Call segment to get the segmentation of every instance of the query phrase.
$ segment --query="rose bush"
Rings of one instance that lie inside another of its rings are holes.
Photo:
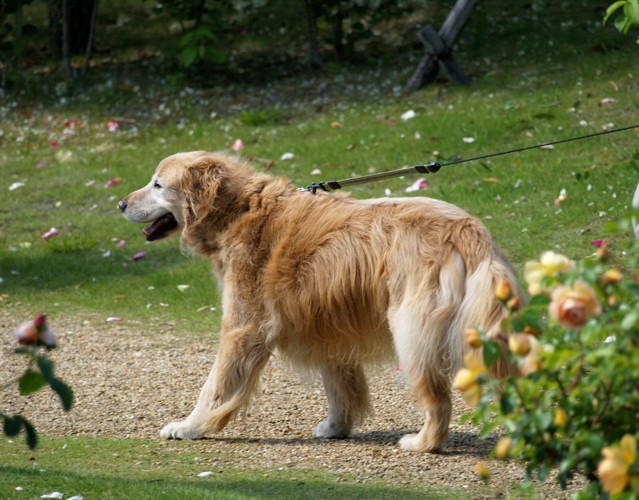
[[[637,268],[637,253],[632,253],[625,268],[617,261],[605,242],[597,242],[599,247],[594,255],[578,262],[548,251],[537,261],[526,264],[525,275],[531,297],[525,306],[498,285],[496,297],[509,312],[509,318],[503,322],[501,339],[487,339],[479,325],[472,330],[481,332],[480,342],[473,333],[466,337],[470,347],[482,346],[483,356],[469,356],[467,365],[456,375],[454,385],[475,409],[463,418],[480,425],[483,438],[495,432],[502,434],[493,453],[498,459],[521,458],[527,462],[526,477],[544,480],[552,471],[564,488],[573,474],[580,473],[588,479],[588,486],[578,494],[582,499],[612,494],[627,498],[639,498],[639,458],[637,454],[639,418],[639,277],[633,270]],[[497,381],[488,375],[488,368],[499,356],[500,344],[508,345],[508,356],[517,374]]]
[[[27,357],[28,365],[23,374],[15,380],[11,381],[2,387],[3,391],[17,382],[19,390],[22,395],[28,395],[36,392],[48,385],[58,394],[64,410],[69,411],[73,404],[73,393],[70,387],[54,375],[54,363],[43,354],[43,350],[51,350],[57,346],[57,336],[47,323],[47,318],[45,314],[40,314],[33,319],[19,326],[15,332],[16,340],[22,346],[15,349],[13,353]],[[28,446],[32,449],[37,445],[37,433],[31,422],[21,415],[10,415],[0,412],[0,418],[3,422],[3,431],[7,436],[12,437],[17,435],[24,429]]]

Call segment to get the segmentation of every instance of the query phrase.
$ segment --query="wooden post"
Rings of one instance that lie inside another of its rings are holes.
[[[457,0],[438,33],[431,26],[427,26],[421,30],[418,35],[427,48],[427,53],[418,66],[407,86],[408,91],[415,91],[434,80],[439,70],[439,63],[442,63],[450,78],[459,83],[466,83],[470,81],[453,58],[451,49],[471,14],[477,0]]]

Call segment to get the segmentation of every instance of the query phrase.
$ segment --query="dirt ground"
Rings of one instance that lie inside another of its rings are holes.
[[[459,423],[459,416],[468,410],[463,401],[456,397],[449,441],[440,454],[421,454],[401,451],[396,443],[404,433],[417,431],[423,422],[421,413],[405,388],[401,374],[394,366],[377,367],[368,374],[375,413],[355,428],[350,439],[325,441],[312,438],[312,427],[325,417],[326,405],[320,382],[300,379],[275,356],[266,368],[257,399],[221,433],[206,441],[209,446],[229,449],[231,460],[218,467],[268,468],[279,467],[326,470],[343,479],[452,488],[472,495],[482,485],[475,472],[476,462],[485,461],[490,467],[492,497],[505,496],[513,483],[523,480],[524,465],[488,459],[488,455],[495,443],[496,437],[481,441],[474,427]],[[74,409],[65,414],[48,390],[23,398],[13,387],[0,392],[0,408],[9,413],[22,413],[34,423],[41,435],[91,435],[159,440],[159,431],[166,423],[187,416],[212,365],[216,349],[215,343],[178,335],[178,327],[170,324],[133,325],[57,316],[51,320],[60,337],[59,348],[51,352],[58,376],[72,387],[76,397]],[[14,318],[9,307],[0,311],[0,380],[3,384],[20,374],[24,366],[10,353],[15,346],[13,331],[24,318]],[[542,498],[569,498],[571,491],[563,491],[552,481],[547,481],[537,489]]]

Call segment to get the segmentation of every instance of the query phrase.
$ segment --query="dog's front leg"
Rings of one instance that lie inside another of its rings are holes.
[[[217,432],[223,429],[235,413],[248,402],[256,386],[261,372],[271,354],[257,328],[245,327],[227,330],[222,333],[217,358],[206,382],[201,391],[195,408],[185,420],[173,422],[165,426],[160,433],[163,438],[172,439],[198,439],[209,432]]]

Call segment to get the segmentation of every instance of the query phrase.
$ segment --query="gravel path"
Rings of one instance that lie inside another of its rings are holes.
[[[486,458],[496,439],[478,440],[476,428],[459,423],[459,416],[468,408],[456,397],[449,441],[441,454],[418,454],[401,451],[397,446],[398,439],[406,433],[418,431],[423,419],[403,384],[401,374],[393,366],[382,366],[368,372],[375,414],[356,427],[351,439],[324,441],[312,439],[312,427],[325,416],[326,406],[320,383],[302,380],[274,357],[264,372],[258,398],[221,433],[194,446],[223,447],[231,459],[220,466],[254,468],[289,467],[332,471],[340,479],[350,476],[359,481],[379,480],[387,483],[445,487],[471,492],[481,484],[474,471],[477,461],[486,461],[492,472],[491,487],[496,498],[509,490],[508,485],[523,478],[522,464],[506,463]],[[76,398],[74,409],[66,415],[47,390],[26,398],[11,389],[0,393],[0,408],[11,413],[22,413],[30,419],[43,435],[95,435],[159,440],[159,429],[165,424],[188,414],[210,369],[215,353],[215,343],[178,335],[176,327],[168,324],[153,324],[153,334],[140,325],[103,322],[58,316],[51,321],[60,338],[60,347],[50,354],[56,362],[56,374],[73,388]],[[6,381],[20,374],[24,367],[10,352],[14,348],[13,331],[21,321],[6,309],[0,312],[0,329],[3,333],[0,348],[0,381]],[[543,498],[567,498],[571,494],[548,481],[537,490]]]

